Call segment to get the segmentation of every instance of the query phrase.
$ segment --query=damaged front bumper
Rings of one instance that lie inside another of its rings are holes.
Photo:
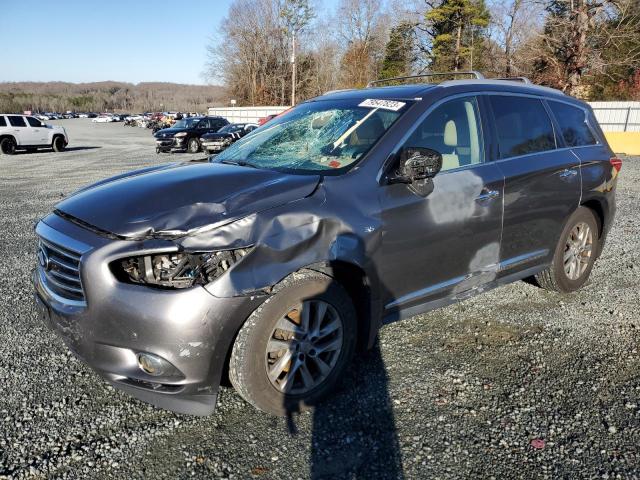
[[[201,286],[178,290],[154,288],[124,283],[117,280],[108,268],[109,263],[119,256],[162,247],[164,241],[138,242],[108,239],[51,214],[37,225],[36,233],[47,246],[39,257],[39,264],[33,275],[37,305],[42,317],[77,356],[95,370],[115,387],[156,406],[181,413],[207,415],[214,411],[218,388],[227,356],[238,328],[265,297],[260,295],[223,298],[214,296]],[[56,269],[58,259],[56,249],[60,252],[77,252],[80,293],[73,300],[52,282],[51,269]],[[139,365],[139,354],[150,354],[163,360],[172,367],[158,377],[147,373]]]

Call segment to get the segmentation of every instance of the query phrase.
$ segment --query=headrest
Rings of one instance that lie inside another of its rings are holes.
[[[378,139],[384,132],[384,125],[379,117],[374,115],[365,121],[356,131],[358,139],[363,140],[374,141]]]
[[[449,120],[445,125],[444,134],[444,142],[446,146],[457,146],[458,142],[457,137],[457,130],[455,122],[453,120]]]

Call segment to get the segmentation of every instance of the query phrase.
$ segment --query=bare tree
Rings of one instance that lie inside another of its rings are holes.
[[[535,70],[539,81],[555,86],[573,95],[588,96],[585,86],[585,78],[609,74],[614,66],[626,65],[635,68],[640,68],[640,45],[631,46],[631,39],[638,36],[640,20],[637,0],[552,0],[545,3],[546,11],[545,26],[540,36],[540,53],[536,61]]]
[[[338,6],[337,17],[338,32],[344,51],[342,61],[342,85],[346,87],[363,87],[367,82],[376,78],[383,56],[389,28],[388,18],[383,12],[383,5],[381,0],[341,0]]]
[[[539,3],[534,0],[510,0],[506,1],[494,0],[489,5],[491,16],[490,39],[496,48],[492,50],[491,58],[494,72],[502,76],[508,77],[526,74],[530,67],[526,53],[522,47],[527,44],[541,32],[543,21],[543,12]]]

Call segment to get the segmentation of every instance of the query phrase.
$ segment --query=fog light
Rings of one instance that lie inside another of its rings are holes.
[[[153,376],[160,376],[165,374],[169,370],[170,366],[168,362],[157,356],[151,354],[145,353],[139,353],[137,356],[138,363],[140,368],[146,373]]]

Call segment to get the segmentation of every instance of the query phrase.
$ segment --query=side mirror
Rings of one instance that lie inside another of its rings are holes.
[[[442,155],[438,152],[432,149],[417,147],[409,147],[401,149],[400,158],[400,168],[403,175],[411,179],[412,182],[434,177],[442,169]]]
[[[442,169],[442,155],[438,152],[431,149],[419,147],[405,147],[400,152],[398,174],[389,178],[389,183],[404,183],[408,184],[419,183],[423,183],[428,179],[432,178]]]

